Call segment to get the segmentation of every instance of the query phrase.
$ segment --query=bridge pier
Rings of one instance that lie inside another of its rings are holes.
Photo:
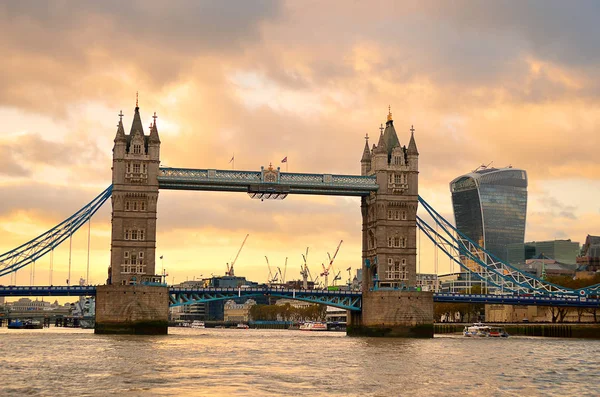
[[[434,333],[433,318],[433,292],[425,292],[390,290],[383,291],[369,291],[363,292],[361,312],[351,312],[351,316],[347,326],[347,335],[354,336],[399,337],[432,338]]]
[[[95,334],[131,334],[166,335],[168,328],[169,294],[167,286],[123,285],[106,285],[97,287],[96,300],[96,311]]]

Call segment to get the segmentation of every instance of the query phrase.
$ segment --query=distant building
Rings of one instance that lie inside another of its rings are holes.
[[[195,320],[210,321],[224,321],[224,311],[225,301],[221,300],[211,302],[203,303],[197,303],[173,307],[170,310],[172,320],[177,321],[191,321]],[[211,276],[213,277],[196,280],[186,281],[174,286],[184,288],[241,288],[244,286],[257,287],[258,283],[248,280],[244,277],[234,276]],[[258,297],[255,299],[261,303],[268,303],[266,297]],[[244,298],[237,298],[233,301],[240,301]]]
[[[437,274],[429,274],[417,273],[416,278],[416,284],[417,288],[421,288],[422,291],[438,291],[440,288],[440,283]]]
[[[250,308],[257,304],[253,299],[249,299],[242,303],[236,303],[235,301],[231,300],[226,301],[224,307],[224,321],[243,322],[248,322],[250,319]]]
[[[548,276],[574,276],[578,266],[574,264],[566,264],[540,254],[535,258],[527,259],[524,264],[516,265],[519,269],[536,277],[540,278],[544,278]]]
[[[573,265],[577,263],[576,259],[580,252],[580,243],[569,240],[559,240],[518,243],[507,245],[507,262],[514,265],[523,264],[528,260],[536,258],[542,255],[547,258],[553,259],[560,263]]]
[[[290,304],[291,307],[298,308],[305,308],[309,307],[313,304],[311,303],[306,301],[302,301],[293,299],[278,299],[275,304],[279,306],[282,306],[286,304]]]
[[[458,273],[453,273],[441,275],[438,276],[439,292],[452,293],[460,293],[471,292],[472,288],[476,286],[482,291],[484,291],[485,284],[481,280],[473,278],[470,273],[464,272],[460,272]]]
[[[346,323],[347,321],[348,312],[347,310],[331,306],[327,306],[326,311],[325,321],[328,323]]]
[[[456,228],[474,242],[480,245],[499,259],[506,260],[506,248],[508,244],[524,243],[527,202],[527,176],[526,171],[509,167],[500,169],[483,167],[468,174],[463,175],[453,180],[450,185]]]
[[[582,245],[581,255],[577,257],[576,261],[582,271],[584,270],[590,272],[596,272],[600,271],[600,236],[594,236],[588,235],[583,246]]]

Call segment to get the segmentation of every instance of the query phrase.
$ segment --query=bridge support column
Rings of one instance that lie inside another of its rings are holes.
[[[95,334],[134,334],[167,335],[168,323],[169,300],[168,287],[162,286],[127,285],[106,285],[97,287],[96,298],[96,311]]]
[[[386,291],[373,291],[363,292],[362,303],[362,313],[352,313],[347,329],[347,335],[352,336],[404,337],[427,338],[432,338],[434,333],[433,322],[433,292],[427,292],[384,290]]]

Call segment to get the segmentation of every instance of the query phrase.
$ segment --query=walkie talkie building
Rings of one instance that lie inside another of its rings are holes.
[[[527,176],[526,171],[513,168],[504,168],[500,169],[483,167],[470,173],[454,179],[450,184],[455,221],[457,229],[501,260],[505,261],[507,256],[506,249],[507,244],[524,242],[527,204]]]

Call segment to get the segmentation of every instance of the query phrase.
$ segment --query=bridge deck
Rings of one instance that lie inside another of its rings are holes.
[[[251,288],[189,288],[169,287],[170,302],[171,306],[176,306],[220,300],[266,295],[324,304],[356,311],[361,311],[362,293],[358,291],[301,290],[263,287]],[[476,303],[491,304],[551,306],[579,307],[600,308],[600,299],[596,298],[553,295],[538,295],[534,296],[514,295],[490,295],[468,294],[434,293],[434,302]],[[96,296],[96,286],[0,286],[0,296],[8,297],[29,296]]]
[[[371,176],[324,174],[290,173],[280,172],[276,170],[247,171],[202,169],[168,168],[160,168],[158,179],[160,189],[190,190],[228,191],[255,193],[304,194],[327,195],[364,196],[379,189],[375,177]]]

